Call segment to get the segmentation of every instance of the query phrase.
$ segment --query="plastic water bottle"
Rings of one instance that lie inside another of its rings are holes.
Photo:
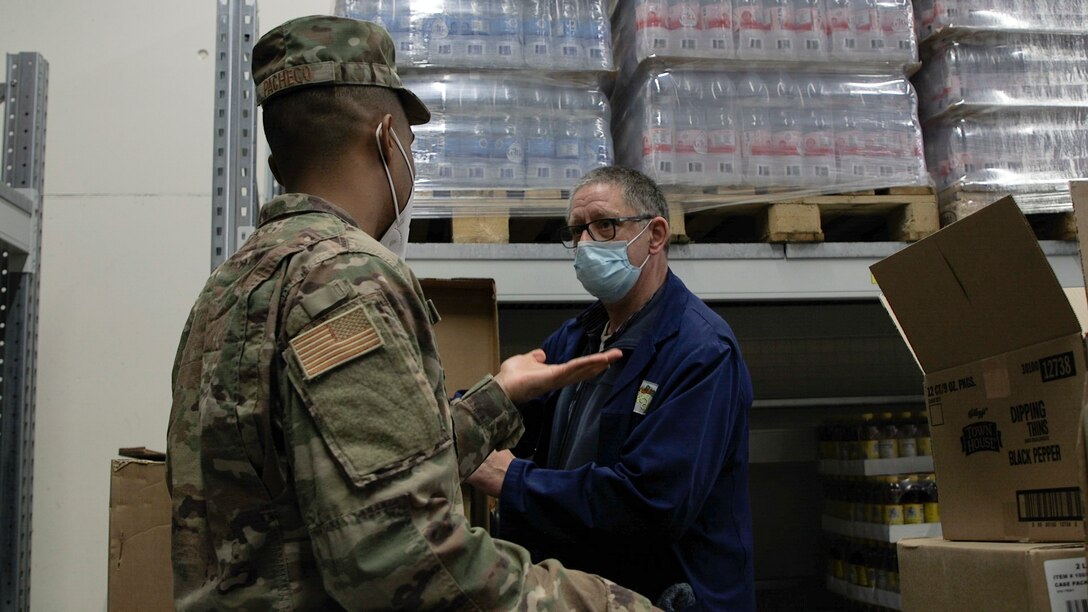
[[[593,70],[602,70],[611,68],[612,64],[611,58],[612,38],[609,18],[605,4],[605,0],[587,0],[585,16],[582,29],[582,43],[586,56],[586,68]]]
[[[462,17],[461,22],[465,64],[474,67],[490,65],[493,56],[489,57],[487,52],[494,45],[490,39],[490,31],[492,20],[489,0],[462,0]]]
[[[801,113],[801,120],[803,147],[803,173],[805,186],[822,186],[834,184],[837,178],[835,151],[835,138],[833,125],[832,100],[825,78],[813,77],[806,82],[803,93],[803,103]]]
[[[648,126],[643,138],[643,168],[652,167],[652,177],[663,184],[675,184],[675,156],[674,152],[676,91],[675,83],[672,74],[666,73],[653,78],[649,84],[648,117]]]
[[[675,172],[679,183],[690,185],[709,185],[706,163],[707,147],[706,116],[704,104],[703,73],[686,72],[677,74],[675,78],[677,85],[677,110],[674,118],[675,124],[674,132],[675,144],[674,148]]]
[[[803,151],[802,130],[798,120],[801,103],[800,89],[794,75],[780,72],[772,92],[769,119],[774,160],[771,169],[771,175],[774,182],[782,185],[799,186],[803,185]]]
[[[489,114],[493,107],[491,92],[485,83],[471,81],[463,84],[461,89],[460,110],[460,123],[454,127],[455,137],[448,138],[448,148],[457,164],[454,168],[454,181],[467,186],[483,186],[487,184],[491,152],[491,126]]]
[[[551,37],[551,18],[548,0],[524,0],[522,18],[525,63],[530,67],[537,68],[546,68],[552,66]]]
[[[738,33],[737,44],[737,56],[742,59],[760,59],[768,57],[770,51],[768,41],[771,27],[770,16],[762,0],[735,0],[733,24]]]
[[[793,30],[794,17],[793,12],[792,0],[770,0],[769,14],[770,18],[770,26],[768,34],[768,41],[770,45],[769,53],[775,58],[786,59],[796,56],[795,36]]]
[[[383,18],[387,20],[384,24],[394,42],[398,60],[406,64],[421,61],[420,54],[415,48],[416,38],[413,34],[411,7],[408,1],[399,1],[395,2],[383,2]]]
[[[665,0],[635,0],[636,24],[636,38],[638,42],[639,49],[645,52],[640,56],[665,55],[671,52],[668,27],[668,6]]]
[[[556,107],[556,96],[553,87],[540,85],[529,88],[527,99],[523,97],[522,106],[526,111],[525,121],[526,125],[524,132],[526,141],[525,153],[526,159],[526,186],[539,188],[556,186],[557,179],[556,141],[552,123]]]
[[[734,109],[737,105],[737,94],[734,84],[726,73],[714,73],[708,91],[704,91],[705,112],[707,121],[707,163],[709,170],[711,184],[728,186],[739,184],[741,166],[739,162],[737,130]]]
[[[834,114],[835,122],[833,126],[835,141],[836,162],[839,170],[839,184],[851,186],[859,186],[865,182],[867,173],[866,168],[867,164],[862,147],[864,137],[854,113],[848,108],[838,108]]]
[[[738,95],[738,111],[740,115],[739,126],[741,130],[742,155],[744,163],[743,177],[748,184],[759,187],[772,184],[772,166],[774,162],[770,127],[768,117],[769,96],[766,83],[757,74],[747,73],[739,80]]]
[[[704,56],[714,58],[728,58],[735,57],[736,51],[733,43],[732,0],[700,0],[702,31],[701,49]]]
[[[524,124],[520,98],[521,88],[508,82],[500,82],[495,84],[494,103],[494,111],[491,122],[492,148],[490,157],[491,161],[490,171],[494,185],[511,188],[523,187],[525,183],[525,137],[522,131]]]
[[[830,52],[832,57],[839,59],[850,59],[858,53],[857,35],[851,3],[865,0],[827,0],[827,29],[830,40]]]
[[[702,13],[698,0],[668,0],[668,19],[669,41],[672,55],[692,57],[701,56],[702,52],[700,45],[703,25],[701,19]]]
[[[575,0],[557,0],[556,8],[558,12],[552,24],[554,62],[556,67],[566,70],[577,70],[583,68],[585,64],[581,37],[579,35],[581,16],[579,9],[579,3]]]
[[[888,56],[905,61],[910,61],[914,59],[917,53],[913,33],[913,12],[909,0],[886,0],[881,4],[877,6],[881,28],[881,36],[884,45],[881,51]]]
[[[584,143],[583,150],[584,155],[582,169],[582,175],[596,168],[613,164],[614,160],[613,148],[610,128],[608,120],[602,115],[586,117],[583,121],[582,134]]]
[[[877,0],[851,0],[851,9],[859,53],[866,56],[881,55],[880,50],[883,46]]]
[[[440,66],[454,66],[454,53],[453,42],[457,34],[455,28],[460,29],[459,20],[454,17],[455,13],[459,10],[458,0],[445,0],[445,10],[436,12],[429,21],[428,46],[428,52],[429,60],[432,64]]]
[[[806,61],[827,61],[827,34],[826,30],[824,8],[819,0],[792,0],[792,27],[796,49],[796,54]]]
[[[555,122],[556,154],[558,165],[559,179],[565,184],[569,184],[577,180],[582,174],[582,165],[584,155],[582,133],[583,123],[577,115],[569,115],[563,114],[558,117]]]
[[[491,21],[491,49],[488,54],[494,65],[504,67],[512,67],[524,65],[524,57],[522,52],[521,35],[522,22],[521,9],[521,3],[516,0],[492,0],[490,17]]]
[[[335,8],[335,14],[351,18],[377,22],[380,8],[380,0],[337,0]]]

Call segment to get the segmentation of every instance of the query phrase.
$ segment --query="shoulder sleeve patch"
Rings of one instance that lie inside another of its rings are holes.
[[[355,295],[355,291],[349,283],[342,279],[337,279],[305,297],[299,302],[311,319],[314,319],[334,306]]]
[[[365,309],[359,305],[291,339],[289,343],[305,378],[310,380],[353,359],[373,351],[382,346],[383,341]]]

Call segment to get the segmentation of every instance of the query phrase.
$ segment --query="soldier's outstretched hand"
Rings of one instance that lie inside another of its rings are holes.
[[[609,364],[622,356],[622,350],[614,349],[577,358],[561,364],[545,364],[546,355],[542,349],[536,349],[528,353],[513,356],[503,362],[495,379],[514,403],[519,403],[539,396],[549,391],[567,386],[593,377],[606,369]]]

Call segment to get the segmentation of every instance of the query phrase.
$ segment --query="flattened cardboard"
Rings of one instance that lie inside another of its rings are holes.
[[[961,612],[1012,612],[1084,609],[1088,595],[1084,566],[1084,546],[1080,543],[1054,544],[971,542],[954,542],[936,538],[901,540],[897,546],[902,611],[910,612],[927,612],[941,610]],[[1074,568],[1078,561],[1081,567],[1066,574],[1050,572],[1054,580],[1047,580],[1047,562],[1071,558]],[[1068,598],[1081,603],[1081,607],[1067,607],[1063,601]],[[1053,583],[1057,591],[1052,601],[1050,588]]]
[[[108,591],[108,610],[115,612],[138,611],[174,611],[170,554],[170,526],[171,504],[165,481],[165,464],[160,461],[125,459],[114,459],[111,466]]]
[[[1077,441],[1086,365],[1086,353],[1079,322],[1025,218],[1011,199],[1003,199],[872,266],[887,304],[922,367],[940,497],[943,535],[950,540],[1068,541],[1083,540],[1083,510]]]

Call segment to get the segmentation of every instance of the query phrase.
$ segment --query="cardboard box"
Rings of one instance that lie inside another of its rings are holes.
[[[421,279],[420,283],[428,300],[433,303],[441,318],[434,328],[437,344],[445,372],[447,394],[451,396],[457,392],[469,389],[485,375],[497,373],[500,363],[498,329],[497,294],[494,279]],[[462,490],[466,513],[472,525],[490,529],[490,512],[494,505],[487,496],[467,485],[463,485]]]
[[[871,266],[889,307],[922,368],[938,480],[944,537],[952,540],[1083,541],[1083,511],[1077,442],[1085,377],[1086,351],[1078,320],[1024,216],[1008,197]]]
[[[497,300],[494,279],[421,279],[420,283],[427,298],[433,302],[441,318],[440,322],[434,326],[439,351],[445,371],[447,393],[452,396],[457,390],[467,390],[485,375],[497,373],[500,363]]]
[[[953,542],[936,538],[903,540],[898,543],[898,557],[902,611],[929,611],[943,610],[965,612],[976,610],[990,612],[1059,611],[1088,609],[1088,574],[1085,569],[1084,544],[1058,544],[971,542]]]
[[[111,464],[109,536],[108,610],[116,612],[135,611],[174,611],[172,589],[172,570],[170,558],[171,518],[171,503],[165,480],[165,462],[138,459],[114,459]]]
[[[1086,283],[1088,287],[1088,180],[1075,180],[1070,182],[1070,191],[1077,231],[1080,259]],[[1081,413],[1081,422],[1079,444],[1081,451],[1078,455],[1081,475],[1082,500],[1088,500],[1088,445],[1086,441],[1088,437],[1088,377],[1086,377],[1086,385]],[[1084,312],[1078,309],[1078,314],[1084,316]],[[1086,530],[1088,530],[1088,523],[1085,524]],[[1085,538],[1088,539],[1088,531]]]

